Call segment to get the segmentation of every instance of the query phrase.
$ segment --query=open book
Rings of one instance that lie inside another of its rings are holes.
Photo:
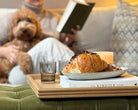
[[[67,33],[71,33],[71,28],[76,28],[76,25],[79,25],[80,26],[80,30],[81,30],[90,13],[93,8],[95,4],[96,3],[87,3],[83,0],[70,0],[67,6],[61,19],[57,27],[57,31],[60,32]]]
[[[138,86],[138,77],[136,76],[131,75],[126,73],[125,72],[122,76],[113,78],[105,79],[89,80],[71,80],[67,78],[69,77],[64,76],[60,76],[60,86],[65,87],[63,88],[76,87],[107,87],[122,86]]]

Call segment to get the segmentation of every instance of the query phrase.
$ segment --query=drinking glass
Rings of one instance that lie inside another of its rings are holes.
[[[41,81],[47,83],[54,83],[55,81],[56,65],[56,62],[52,61],[54,62],[50,61],[52,62],[40,62],[40,69],[41,77]]]
[[[65,60],[60,60],[58,63],[58,67],[60,75],[63,75],[62,71],[64,67],[65,66],[71,61]]]

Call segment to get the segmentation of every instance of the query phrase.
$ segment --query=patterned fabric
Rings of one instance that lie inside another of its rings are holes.
[[[118,8],[116,9],[114,18],[113,22],[112,39],[111,43],[111,47],[114,52],[115,64],[119,66],[124,66],[128,68],[128,72],[131,74],[138,75],[138,6],[133,6],[121,0],[119,0],[118,3]]]

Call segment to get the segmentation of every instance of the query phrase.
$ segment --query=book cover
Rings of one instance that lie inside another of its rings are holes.
[[[106,79],[90,80],[71,80],[67,78],[69,77],[65,76],[60,76],[60,86],[65,87],[63,88],[76,87],[107,87],[122,86],[137,86],[138,84],[138,77],[136,76],[130,75],[126,73],[125,74],[119,77],[112,78]]]
[[[84,24],[88,17],[95,4],[96,3],[88,3],[75,0],[70,0],[67,6],[57,27],[57,31],[59,32],[66,33],[71,33],[71,28],[75,28],[77,24],[78,25],[80,26],[80,30],[82,29]]]

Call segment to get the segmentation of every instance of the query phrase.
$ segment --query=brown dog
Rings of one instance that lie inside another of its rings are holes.
[[[20,69],[25,73],[23,74],[28,74],[32,72],[32,63],[31,58],[27,52],[29,50],[41,40],[42,32],[39,20],[38,20],[36,15],[31,11],[27,9],[21,9],[15,13],[12,18],[9,27],[8,36],[9,42],[2,46],[6,46],[13,45],[19,46],[20,49],[16,56],[16,59],[17,63],[20,67]],[[8,81],[7,78],[10,71],[15,65],[11,63],[5,58],[0,58],[0,82],[5,83],[9,82]]]

